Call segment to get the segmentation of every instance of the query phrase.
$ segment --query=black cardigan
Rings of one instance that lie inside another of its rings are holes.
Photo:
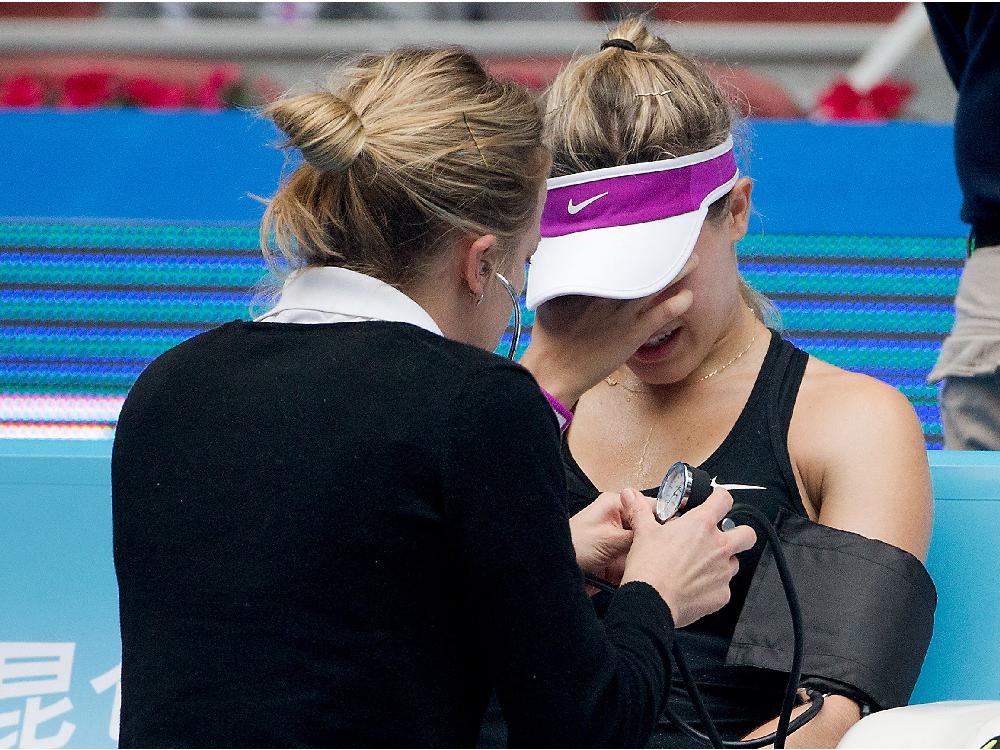
[[[233,322],[191,339],[159,357],[137,380],[122,410],[112,456],[114,551],[119,584],[123,656],[121,746],[468,746],[474,743],[491,687],[496,686],[515,745],[643,745],[665,701],[673,627],[666,604],[651,587],[637,582],[621,589],[601,626],[585,594],[570,537],[556,421],[528,372],[498,357],[406,324],[369,322],[307,325]]]

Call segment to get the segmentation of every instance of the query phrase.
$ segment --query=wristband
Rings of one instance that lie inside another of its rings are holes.
[[[559,426],[560,434],[564,433],[568,428],[573,418],[573,413],[568,409],[554,396],[543,387],[539,386],[541,391],[555,414]]]

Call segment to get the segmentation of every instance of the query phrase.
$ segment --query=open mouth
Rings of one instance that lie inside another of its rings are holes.
[[[669,331],[658,334],[647,341],[637,350],[634,356],[638,359],[644,361],[651,361],[659,359],[665,356],[669,351],[677,336],[680,326]]]
[[[677,329],[676,329],[657,335],[646,342],[643,346],[643,348],[649,348],[656,347],[664,343],[671,338]]]

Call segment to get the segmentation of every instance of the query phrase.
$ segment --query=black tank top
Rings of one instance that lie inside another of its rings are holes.
[[[745,407],[727,437],[700,467],[721,484],[740,484],[767,488],[762,490],[730,490],[735,501],[756,505],[774,521],[780,509],[807,517],[793,473],[786,441],[792,414],[809,355],[772,331],[769,347]],[[725,739],[737,739],[777,715],[788,675],[755,668],[726,666],[725,657],[751,581],[765,544],[763,531],[757,530],[758,541],[754,548],[739,556],[740,570],[731,583],[731,601],[722,609],[677,632],[677,641],[698,684],[710,714]],[[599,491],[576,463],[564,438],[563,445],[571,515],[577,512],[597,498]],[[698,727],[697,717],[680,677],[674,670],[669,706],[680,718]],[[650,743],[651,747],[691,747],[693,742],[664,719],[659,723]],[[600,612],[606,604],[605,595],[598,595],[594,601]],[[658,488],[643,491],[654,497]]]

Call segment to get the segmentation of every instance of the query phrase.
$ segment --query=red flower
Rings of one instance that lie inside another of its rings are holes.
[[[151,108],[179,108],[185,105],[187,93],[181,84],[160,82],[150,78],[141,77],[127,80],[123,86],[126,97],[139,106]]]
[[[32,76],[25,74],[6,79],[0,87],[0,106],[13,107],[38,107],[44,103],[45,91],[40,81]]]
[[[108,103],[114,96],[116,92],[116,81],[112,73],[101,71],[93,71],[69,75],[65,80],[62,103],[71,107],[90,107]]]
[[[885,79],[870,90],[867,96],[871,102],[876,112],[880,113],[886,118],[895,116],[901,111],[912,94],[914,89],[909,82]]]
[[[227,88],[238,82],[241,76],[240,70],[231,68],[216,68],[203,83],[199,85],[195,93],[195,101],[199,107],[207,109],[223,109],[226,104],[224,95]]]
[[[857,119],[861,96],[845,79],[838,79],[825,90],[820,96],[817,103],[817,113],[825,119],[841,120],[846,119]]]
[[[898,114],[911,96],[914,87],[908,82],[885,79],[865,93],[858,92],[846,79],[841,78],[835,81],[819,96],[816,112],[822,119],[871,121],[886,120]]]
[[[71,74],[62,79],[60,87],[53,88],[34,76],[26,74],[0,80],[0,107],[39,106],[49,101],[57,101],[61,106],[73,108],[111,106],[137,106],[147,108],[180,108],[192,106],[216,110],[234,106],[254,105],[263,99],[272,98],[280,92],[275,85],[263,78],[253,82],[244,79],[242,68],[237,65],[220,65],[198,85],[189,87],[185,82],[167,81],[144,75],[125,79],[110,70],[88,70]]]

